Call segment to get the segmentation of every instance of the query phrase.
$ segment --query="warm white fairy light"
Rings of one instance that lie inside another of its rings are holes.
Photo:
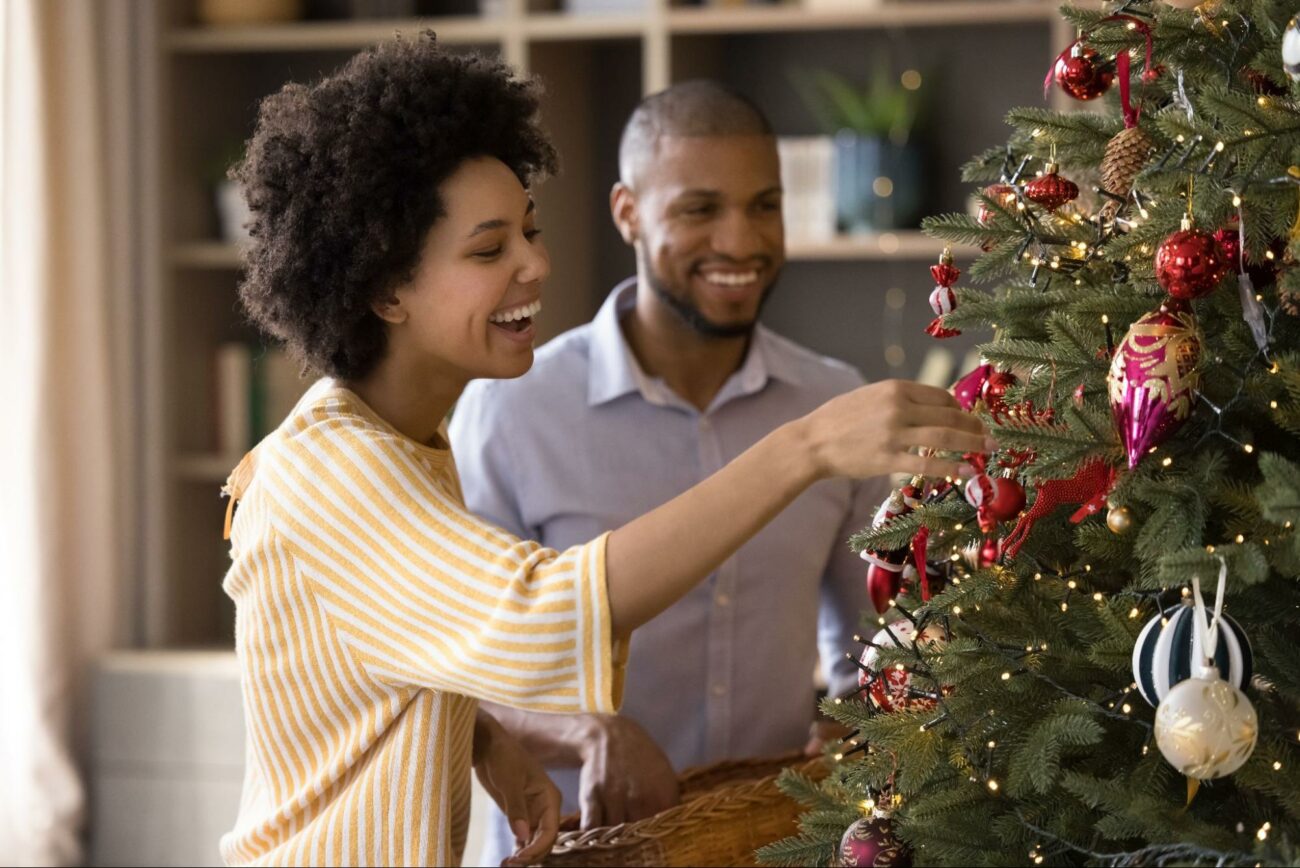
[[[1008,671],[1004,671],[1001,675],[1001,680],[1005,681],[1009,681],[1012,677],[1012,673]]]
[[[1130,619],[1134,619],[1138,618],[1140,613],[1137,607],[1133,607],[1130,611],[1128,616]]]
[[[1101,603],[1104,598],[1102,592],[1097,592],[1093,594],[1093,598],[1096,602]]]
[[[1132,710],[1132,706],[1128,703],[1125,703],[1120,707],[1124,714],[1130,714]]]
[[[990,778],[987,783],[988,789],[993,792],[997,792],[999,788],[998,782],[994,779]]]
[[[1252,454],[1254,450],[1253,444],[1248,443],[1243,445],[1244,451],[1248,454]]]
[[[1242,198],[1238,195],[1234,194],[1233,196],[1232,203],[1233,207],[1240,207],[1242,203]]]
[[[1270,400],[1270,409],[1276,410],[1279,406],[1277,400]]]
[[[1164,457],[1161,462],[1163,467],[1167,467],[1171,466],[1172,462],[1172,458],[1168,456]]]
[[[1245,539],[1244,535],[1239,533],[1235,536],[1234,541],[1238,544],[1244,543]]]
[[[1275,761],[1272,765],[1274,771],[1280,771],[1282,768],[1282,763],[1279,761]]]

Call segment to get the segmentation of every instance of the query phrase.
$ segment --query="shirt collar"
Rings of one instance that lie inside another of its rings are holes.
[[[634,308],[638,281],[635,276],[618,284],[606,299],[593,321],[590,354],[591,361],[588,391],[588,405],[596,406],[633,392],[640,392],[648,402],[661,405],[685,405],[659,378],[651,377],[643,371],[632,352],[620,325],[620,320]],[[740,369],[730,376],[710,406],[710,411],[733,399],[757,393],[773,378],[797,385],[799,380],[795,364],[785,343],[760,324],[756,327],[748,353]]]

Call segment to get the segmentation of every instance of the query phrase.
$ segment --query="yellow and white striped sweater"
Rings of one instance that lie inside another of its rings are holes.
[[[237,825],[220,843],[227,864],[398,865],[457,865],[462,855],[469,814],[472,738],[478,698],[539,712],[612,712],[620,702],[625,649],[612,647],[604,563],[606,536],[560,553],[517,539],[466,511],[450,451],[427,447],[400,434],[334,381],[322,380],[311,389],[283,425],[235,468],[226,490],[239,504],[231,529],[232,566],[223,585],[237,606],[236,635],[248,735],[244,790]]]

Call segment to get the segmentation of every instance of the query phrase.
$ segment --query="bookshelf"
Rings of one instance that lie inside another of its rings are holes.
[[[445,44],[499,55],[518,69],[542,76],[548,90],[543,115],[561,153],[564,171],[537,192],[554,266],[540,332],[547,338],[589,319],[612,284],[633,271],[633,260],[607,219],[607,192],[616,175],[616,144],[622,122],[641,96],[691,76],[712,75],[742,89],[764,106],[781,134],[810,135],[815,127],[789,86],[786,70],[793,64],[822,65],[862,78],[885,49],[941,80],[935,108],[945,121],[933,138],[929,211],[963,210],[968,189],[958,182],[957,168],[975,150],[1006,139],[1000,119],[1012,105],[1041,104],[1040,81],[1051,59],[1073,36],[1057,16],[1055,0],[869,0],[816,10],[795,2],[729,7],[649,0],[639,13],[582,16],[556,10],[561,0],[503,0],[499,15],[474,15],[474,0],[419,0],[420,18],[320,20],[229,28],[196,24],[194,0],[163,0],[142,35],[145,115],[139,181],[151,206],[141,229],[148,264],[143,273],[146,461],[141,518],[146,545],[144,642],[153,647],[230,646],[232,611],[219,586],[229,557],[220,535],[224,505],[216,489],[240,456],[217,448],[213,364],[218,346],[256,338],[238,310],[234,289],[242,266],[239,247],[220,241],[208,187],[214,151],[249,134],[259,99],[290,79],[307,80],[335,67],[352,53],[394,35],[433,29]],[[770,325],[798,341],[860,365],[869,376],[914,374],[926,340],[928,267],[943,247],[914,229],[816,241],[791,241],[783,282],[765,316]]]

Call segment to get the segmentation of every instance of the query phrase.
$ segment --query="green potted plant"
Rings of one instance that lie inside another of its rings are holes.
[[[832,70],[792,70],[791,79],[803,101],[825,133],[834,138],[834,164],[837,228],[844,233],[867,233],[917,226],[925,198],[923,153],[914,136],[922,110],[921,74],[911,69],[898,78],[890,73],[888,62],[883,61],[865,85],[856,85]]]

